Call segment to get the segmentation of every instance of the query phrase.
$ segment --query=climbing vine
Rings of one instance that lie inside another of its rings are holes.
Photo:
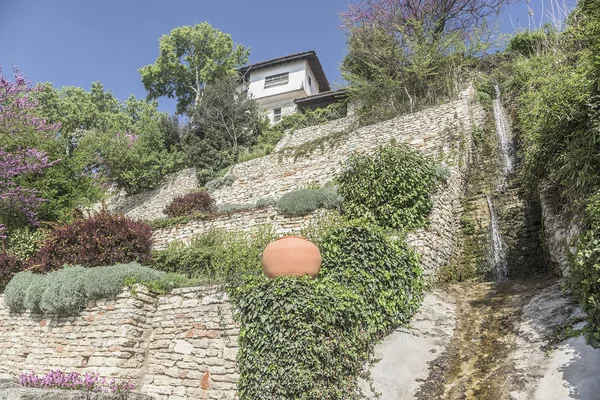
[[[377,340],[395,326],[407,322],[422,301],[423,279],[417,255],[402,242],[389,239],[379,228],[371,226],[360,220],[325,228],[314,237],[324,259],[320,277],[315,280],[305,277],[282,277],[272,280],[256,277],[247,278],[243,284],[230,287],[229,291],[241,326],[238,359],[240,378],[238,385],[240,400],[266,398],[289,399],[323,399],[356,400],[364,398],[358,386],[358,380]]]
[[[357,154],[348,159],[344,170],[336,180],[339,186],[339,194],[345,199],[342,203],[342,211],[351,218],[365,217],[372,222],[384,227],[401,230],[409,230],[419,228],[425,225],[432,206],[431,193],[435,187],[438,180],[435,167],[432,161],[425,157],[418,151],[406,145],[395,146],[389,145],[380,147],[373,155]]]

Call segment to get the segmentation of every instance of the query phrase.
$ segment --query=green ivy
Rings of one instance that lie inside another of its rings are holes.
[[[230,285],[228,289],[240,324],[238,363],[240,374],[238,385],[241,400],[268,398],[285,399],[307,399],[354,400],[365,399],[358,386],[358,377],[364,374],[364,365],[370,359],[374,346],[383,335],[399,324],[406,323],[422,301],[423,279],[417,256],[403,243],[389,239],[380,228],[366,225],[363,220],[336,225],[329,225],[317,234],[313,232],[312,236],[322,253],[323,261],[320,277],[315,280],[305,277],[281,277],[270,281],[260,275],[244,279],[243,284]]]
[[[342,203],[342,211],[350,218],[365,217],[370,221],[383,227],[406,231],[422,227],[426,224],[428,215],[432,205],[431,194],[438,181],[435,165],[418,151],[406,145],[395,146],[389,145],[380,147],[373,155],[357,154],[349,158],[342,173],[336,179],[339,186],[339,193],[345,199]]]

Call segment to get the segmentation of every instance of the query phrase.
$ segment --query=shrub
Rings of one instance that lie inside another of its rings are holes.
[[[320,207],[327,209],[337,209],[341,204],[343,200],[342,196],[338,193],[338,189],[337,185],[327,185],[317,190],[317,200]]]
[[[7,241],[7,250],[22,260],[26,260],[36,254],[40,247],[44,239],[45,235],[42,230],[34,230],[27,227],[25,228],[15,229],[11,231]]]
[[[18,312],[23,310],[26,296],[31,285],[37,280],[42,278],[42,275],[37,275],[28,271],[24,271],[16,274],[6,286],[4,293],[4,304],[13,312]]]
[[[150,226],[142,222],[136,221],[124,215],[118,214],[110,214],[107,210],[102,210],[96,214],[89,217],[76,220],[72,223],[60,226],[50,233],[36,256],[29,260],[28,264],[44,271],[48,271],[60,268],[64,265],[82,265],[86,267],[109,265],[134,261],[149,262],[152,243],[152,232]]]
[[[228,287],[232,301],[238,311],[236,315],[240,323],[240,348],[237,361],[240,370],[239,391],[241,399],[275,398],[356,400],[365,398],[358,387],[358,377],[380,337],[399,324],[406,323],[422,301],[423,279],[417,256],[404,243],[390,240],[379,228],[366,226],[356,221],[348,223],[336,224],[327,223],[320,229],[313,230],[313,239],[322,251],[323,263],[319,279],[313,280],[307,277],[281,277],[271,280],[260,277],[251,277]]]
[[[196,236],[187,244],[177,241],[171,243],[165,250],[155,251],[153,255],[154,261],[153,267],[161,271],[181,273],[193,278],[200,278],[212,281],[236,281],[240,276],[262,274],[261,261],[262,252],[268,243],[276,237],[269,228],[261,228],[251,233],[241,232],[228,232],[217,230],[213,230]]]
[[[317,189],[302,189],[287,193],[282,196],[277,203],[277,209],[280,213],[293,216],[304,216],[314,211],[319,208],[333,209],[339,207],[342,197],[338,194],[336,186],[327,186]]]
[[[364,218],[383,227],[401,230],[410,230],[425,226],[428,214],[432,206],[431,193],[436,185],[436,174],[434,164],[418,151],[406,145],[395,146],[389,145],[381,147],[372,155],[357,154],[349,158],[342,173],[336,179],[339,186],[338,190],[344,199],[342,205],[342,211],[350,218]]]
[[[69,267],[43,275],[24,272],[16,274],[6,287],[5,296],[5,302],[12,312],[19,312],[28,309],[34,312],[41,312],[62,315],[70,315],[75,314],[85,307],[89,301],[101,298],[112,297],[121,292],[126,284],[140,283],[159,288],[164,291],[174,287],[184,286],[197,283],[191,282],[184,276],[179,274],[169,274],[142,266],[135,262],[105,267],[85,268],[77,266]]]
[[[42,279],[48,279],[40,299],[39,306],[39,310],[43,312],[64,315],[75,314],[87,305],[87,297],[85,289],[85,280],[86,268],[75,266],[55,271]]]
[[[245,211],[250,210],[256,208],[255,204],[251,203],[224,203],[226,204],[221,204],[217,206],[217,212],[220,213],[230,213],[240,211]]]
[[[18,309],[16,307],[15,310],[17,311],[21,308],[30,310],[36,313],[41,313],[43,312],[40,307],[42,297],[47,287],[50,283],[50,279],[46,279],[46,276],[41,274],[36,274],[32,275],[26,275],[27,279],[29,279],[29,285],[22,290],[26,290],[25,293],[22,304]],[[16,300],[14,303],[17,304]]]
[[[189,216],[200,213],[212,213],[215,209],[215,201],[209,193],[202,191],[197,191],[178,196],[173,199],[169,205],[165,208],[164,213],[170,217]]]
[[[148,223],[152,230],[156,230],[166,228],[170,228],[174,226],[185,224],[193,220],[195,216],[180,216],[182,217],[166,218],[161,218],[150,221]],[[200,218],[200,215],[196,216]]]
[[[317,209],[319,204],[318,200],[317,191],[310,189],[302,189],[284,194],[279,200],[277,204],[277,211],[283,214],[293,216],[301,216],[306,215]]]
[[[266,198],[261,198],[257,200],[255,204],[256,208],[260,208],[272,206],[276,206],[277,203],[277,199],[272,197],[264,197]]]
[[[231,186],[237,178],[235,175],[227,174],[223,176],[209,181],[205,185],[207,192],[211,193],[221,188]]]
[[[15,274],[22,270],[23,266],[21,261],[15,256],[11,254],[5,253],[0,253],[0,291],[3,290],[6,285]]]
[[[162,182],[164,177],[183,168],[184,164],[184,154],[174,148],[168,149],[164,147],[165,136],[160,127],[160,116],[152,109],[155,105],[141,106],[147,109],[134,111],[139,118],[138,126],[130,131],[124,131],[112,129],[101,129],[88,131],[78,142],[78,149],[94,155],[96,171],[123,189],[129,194],[139,193],[144,190],[156,187]],[[137,104],[142,105],[142,101]]]

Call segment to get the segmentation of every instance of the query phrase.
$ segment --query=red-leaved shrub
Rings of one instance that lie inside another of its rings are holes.
[[[20,272],[23,268],[22,262],[15,256],[11,254],[5,253],[0,253],[0,291],[3,290],[6,285],[16,273]]]
[[[195,214],[202,213],[206,214],[215,211],[215,201],[209,193],[202,191],[188,193],[175,197],[169,205],[165,208],[164,212],[168,217],[191,216]]]
[[[86,267],[104,266],[135,261],[146,263],[151,260],[152,232],[150,226],[145,223],[134,220],[122,214],[112,214],[103,209],[99,212],[87,218],[78,219],[73,222],[58,227],[49,234],[36,256],[29,260],[28,264],[37,270],[46,271],[58,269],[65,265],[78,265]]]

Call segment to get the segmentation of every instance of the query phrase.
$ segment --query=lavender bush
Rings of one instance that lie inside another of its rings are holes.
[[[80,390],[95,392],[120,393],[133,391],[136,387],[129,381],[124,381],[116,382],[115,379],[100,378],[98,374],[89,372],[83,375],[79,373],[75,372],[66,373],[60,370],[52,370],[42,376],[38,376],[33,373],[21,373],[18,379],[19,384],[26,387],[49,389]]]

